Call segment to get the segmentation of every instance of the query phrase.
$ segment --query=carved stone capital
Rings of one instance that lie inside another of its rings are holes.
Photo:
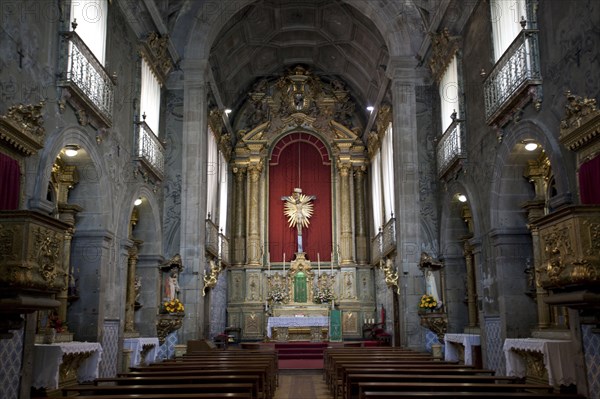
[[[33,105],[18,104],[10,107],[6,115],[0,116],[0,142],[5,142],[19,152],[27,156],[35,154],[40,149],[44,147],[45,133],[45,129],[43,125],[43,112],[44,102],[40,102],[39,104]]]

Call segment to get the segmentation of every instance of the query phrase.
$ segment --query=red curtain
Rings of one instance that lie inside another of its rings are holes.
[[[582,204],[600,204],[600,155],[589,161],[582,164],[579,170],[578,176],[579,176],[580,199]]]
[[[4,154],[0,153],[0,210],[13,210],[18,209],[19,205],[20,191],[20,169],[18,161]]]
[[[309,138],[311,142],[303,141],[303,135],[296,134],[284,137],[282,141],[287,141],[284,148],[279,142],[278,156],[272,160],[278,163],[270,165],[269,174],[269,251],[272,262],[282,262],[284,252],[288,263],[297,251],[296,228],[288,225],[287,218],[284,214],[284,202],[280,197],[291,195],[294,188],[300,187],[305,195],[316,195],[313,205],[314,212],[308,228],[302,230],[303,240],[303,248],[309,260],[316,262],[318,253],[321,261],[329,261],[331,257],[332,246],[331,209],[331,167],[327,156],[323,154],[324,144],[313,136]]]

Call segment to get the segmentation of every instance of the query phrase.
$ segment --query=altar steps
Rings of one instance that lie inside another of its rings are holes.
[[[278,353],[278,357],[280,360],[285,359],[323,359],[323,354],[324,350],[329,345],[325,343],[297,342],[293,343],[279,343],[275,344],[275,349]]]

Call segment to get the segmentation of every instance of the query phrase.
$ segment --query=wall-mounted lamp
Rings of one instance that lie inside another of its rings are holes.
[[[142,199],[141,197],[134,200],[134,206],[138,206],[142,204]]]
[[[224,110],[224,112],[227,116],[228,115],[232,112],[232,110],[228,108]]]
[[[79,147],[76,145],[66,145],[64,151],[65,155],[69,157],[75,157],[78,153]]]
[[[456,199],[457,197],[458,201],[463,202],[461,203],[467,202],[467,198],[466,195],[458,193],[457,195],[456,193]]]
[[[372,106],[368,106],[366,107],[367,111],[372,112],[374,111],[374,107]]]

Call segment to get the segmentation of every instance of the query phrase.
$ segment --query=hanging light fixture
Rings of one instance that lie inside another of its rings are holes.
[[[79,147],[76,145],[66,145],[64,151],[65,155],[69,157],[75,157],[78,153]]]
[[[463,202],[461,203],[467,202],[467,199],[466,195],[458,193],[456,196],[456,198],[459,200],[457,201]]]
[[[137,198],[134,202],[134,206],[138,206],[142,204],[142,198],[141,197]]]

